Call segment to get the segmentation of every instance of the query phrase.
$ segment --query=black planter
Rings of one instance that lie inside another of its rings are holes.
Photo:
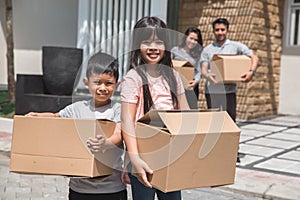
[[[43,80],[45,88],[45,94],[64,95],[71,95],[73,92],[74,84],[76,79],[77,73],[79,73],[80,68],[82,63],[83,55],[83,50],[81,49],[65,47],[57,47],[44,46],[42,49],[42,60]]]

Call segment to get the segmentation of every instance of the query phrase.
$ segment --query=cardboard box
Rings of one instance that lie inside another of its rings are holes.
[[[142,117],[137,123],[136,130],[138,147],[141,157],[149,166],[154,172],[150,179],[150,183],[156,188],[164,192],[203,187],[216,186],[234,183],[237,156],[240,132],[240,130],[230,117],[226,111],[216,111],[204,112],[196,110],[190,111],[151,111]]]
[[[211,72],[216,74],[216,80],[220,82],[229,83],[241,82],[241,75],[249,71],[250,69],[251,63],[251,59],[248,57],[244,55],[225,55],[219,54],[213,56],[210,66],[211,68]]]
[[[176,60],[172,60],[173,65],[176,70],[178,71],[181,76],[181,78],[185,87],[190,83],[188,82],[194,79],[194,66],[190,63],[187,61]]]
[[[57,118],[35,117],[16,116],[14,117],[10,168],[10,172],[41,174],[48,174],[72,176],[87,177],[94,177],[108,175],[112,174],[113,149],[109,150],[104,153],[97,153],[96,157],[91,153],[86,144],[86,140],[90,137],[93,137],[97,134],[103,134],[107,137],[111,136],[115,128],[116,124],[111,121],[105,120]]]

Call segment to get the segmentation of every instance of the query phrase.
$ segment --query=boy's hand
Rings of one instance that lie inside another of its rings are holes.
[[[123,170],[121,178],[122,182],[122,183],[127,184],[131,184],[130,178],[129,177],[128,172],[124,171]]]
[[[59,113],[43,112],[30,112],[26,114],[25,115],[25,116],[34,117],[60,117]]]
[[[94,138],[89,138],[87,141],[87,145],[91,152],[95,153],[100,151],[101,150],[103,154],[106,150],[105,146],[106,144],[106,140],[104,136],[102,135],[98,135]]]
[[[35,112],[30,112],[24,115],[27,116],[38,117],[39,115],[39,113]]]

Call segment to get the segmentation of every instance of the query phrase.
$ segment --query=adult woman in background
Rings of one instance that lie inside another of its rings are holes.
[[[187,61],[193,65],[194,67],[194,79],[192,80],[188,80],[189,84],[187,88],[186,89],[186,94],[187,98],[190,108],[195,109],[199,108],[198,107],[197,102],[198,102],[199,90],[199,83],[201,75],[200,62],[199,62],[203,44],[201,32],[197,27],[189,27],[185,32],[182,42],[179,46],[176,46],[171,49],[172,59],[177,60],[183,60]]]

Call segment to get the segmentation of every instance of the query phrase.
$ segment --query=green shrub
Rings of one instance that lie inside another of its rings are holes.
[[[12,118],[14,115],[15,104],[13,103],[9,103],[8,100],[8,95],[7,91],[0,91],[0,117],[5,117]]]

